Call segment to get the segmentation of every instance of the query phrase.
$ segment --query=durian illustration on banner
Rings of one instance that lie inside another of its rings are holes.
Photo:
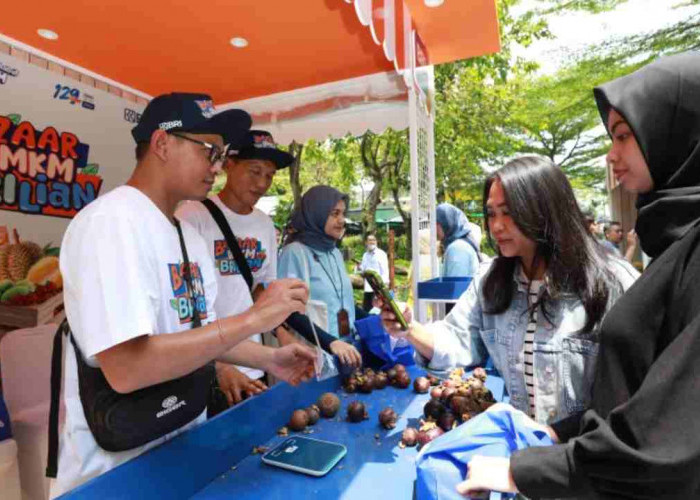
[[[13,230],[14,243],[7,242],[0,246],[0,305],[17,305],[22,306],[39,304],[62,291],[62,280],[59,268],[58,249],[47,246],[43,248],[34,242],[26,241],[21,241],[17,229]],[[3,233],[7,233],[7,229],[3,228]]]

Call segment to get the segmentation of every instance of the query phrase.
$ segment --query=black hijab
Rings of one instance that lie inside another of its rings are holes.
[[[629,125],[646,160],[654,185],[650,192],[639,195],[637,201],[638,216],[635,228],[644,252],[653,258],[664,252],[668,246],[685,235],[700,219],[700,52],[694,51],[661,58],[631,74],[602,85],[593,90],[603,122],[607,129],[610,108],[616,109]]]

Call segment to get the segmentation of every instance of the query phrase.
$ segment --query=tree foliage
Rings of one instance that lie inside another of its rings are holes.
[[[499,53],[438,66],[435,70],[436,107],[435,140],[436,183],[438,200],[448,200],[464,208],[471,203],[479,205],[485,174],[519,153],[536,153],[550,158],[564,169],[578,194],[596,198],[593,203],[604,203],[605,170],[601,160],[609,144],[591,93],[594,86],[628,73],[658,56],[690,49],[700,49],[700,11],[679,22],[651,32],[615,38],[568,55],[558,71],[550,75],[538,74],[538,62],[514,56],[516,46],[526,47],[539,40],[553,38],[547,23],[554,16],[573,12],[598,14],[615,9],[630,0],[528,0],[529,10],[522,12],[522,0],[499,0],[497,4],[502,47]],[[288,211],[306,189],[317,184],[329,184],[351,195],[353,206],[362,206],[365,211],[363,230],[373,230],[374,212],[379,200],[392,199],[408,229],[409,215],[399,201],[410,192],[407,131],[388,130],[380,134],[367,133],[360,137],[349,137],[289,145],[289,151],[298,158],[294,167],[277,174],[271,193],[282,196],[281,213]],[[700,5],[700,0],[676,0],[676,7]],[[374,186],[366,196],[358,185]]]

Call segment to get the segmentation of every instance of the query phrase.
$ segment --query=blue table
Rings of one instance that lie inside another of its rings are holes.
[[[346,394],[341,388],[338,377],[321,382],[309,382],[296,389],[286,384],[278,384],[265,393],[247,400],[207,422],[83,485],[61,498],[70,499],[146,499],[157,498],[180,499],[291,499],[295,498],[350,499],[390,498],[411,499],[416,476],[414,460],[417,454],[416,448],[402,449],[398,446],[403,429],[408,425],[417,426],[429,394],[415,394],[412,389],[398,389],[391,387],[368,394]],[[276,430],[285,425],[294,409],[306,407],[315,402],[320,394],[328,391],[337,392],[341,400],[341,410],[333,420],[320,419],[308,437],[340,442],[348,448],[348,453],[330,473],[320,478],[303,475],[263,464],[259,455],[251,455],[254,446],[274,446],[285,438],[276,435]],[[353,399],[366,403],[369,419],[360,423],[344,422],[347,406]],[[388,431],[378,425],[378,412],[391,405],[400,417],[395,429]],[[504,397],[503,380],[490,374],[487,383],[497,401]],[[419,367],[408,367],[412,379],[425,373]]]

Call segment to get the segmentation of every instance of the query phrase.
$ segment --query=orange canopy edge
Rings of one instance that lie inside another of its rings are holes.
[[[394,65],[374,41],[370,29],[359,22],[354,5],[343,0],[270,0],[264,3],[245,0],[205,0],[197,2],[182,0],[103,0],[98,3],[86,0],[65,0],[61,2],[41,0],[33,2],[16,2],[0,15],[0,34],[147,94],[156,95],[171,91],[208,92],[219,104],[392,70]],[[495,52],[500,48],[495,0],[447,0],[439,8],[427,8],[421,0],[394,0],[396,9],[408,6],[414,26],[427,50],[432,65]],[[39,28],[47,28],[59,34],[59,40],[49,41],[36,34]],[[236,49],[228,41],[234,37],[243,37],[250,43],[246,48]],[[374,8],[385,0],[372,0]]]

